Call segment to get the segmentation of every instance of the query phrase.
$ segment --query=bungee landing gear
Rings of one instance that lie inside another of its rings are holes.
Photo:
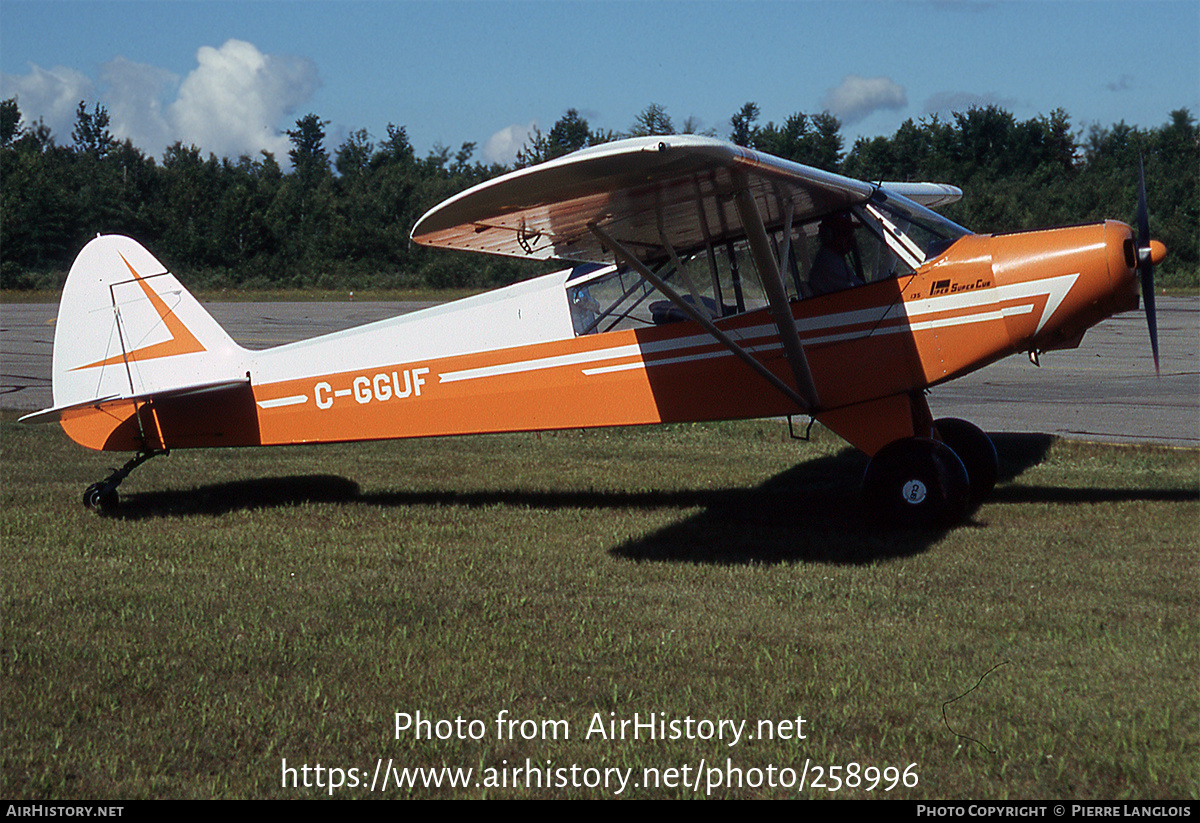
[[[119,504],[119,497],[117,488],[124,479],[136,468],[149,459],[170,453],[165,449],[141,451],[118,469],[113,470],[111,474],[104,480],[88,486],[83,495],[83,503],[87,508],[99,511],[114,510]]]

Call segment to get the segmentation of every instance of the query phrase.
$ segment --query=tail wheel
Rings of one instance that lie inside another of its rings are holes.
[[[970,504],[973,509],[990,495],[996,484],[999,472],[997,451],[989,436],[982,429],[967,421],[954,418],[943,418],[936,421],[934,425],[938,438],[952,449],[965,466],[970,484]]]
[[[949,525],[961,519],[967,513],[971,490],[967,471],[962,461],[949,446],[937,440],[913,437],[895,441],[882,449],[872,458],[865,472],[862,485],[864,500],[871,514],[882,524],[914,528],[929,528]]]
[[[83,496],[83,504],[88,508],[100,511],[116,509],[120,500],[116,488],[105,482],[99,482],[93,484],[86,489]]]

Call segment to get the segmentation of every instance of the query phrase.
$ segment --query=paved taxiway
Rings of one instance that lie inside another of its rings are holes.
[[[936,416],[960,416],[994,432],[1038,432],[1096,441],[1151,443],[1200,447],[1200,297],[1158,297],[1158,314],[1162,377],[1155,377],[1144,314],[1132,312],[1111,318],[1090,331],[1078,349],[1046,353],[1037,368],[1024,356],[1014,356],[930,391],[929,403]],[[259,349],[379,320],[430,304],[383,302],[326,302],[322,303],[211,303],[207,307],[217,321],[243,346]],[[0,407],[34,410],[51,406],[51,355],[57,306],[52,304],[0,304]]]

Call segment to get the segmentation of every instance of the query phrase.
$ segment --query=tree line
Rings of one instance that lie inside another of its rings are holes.
[[[158,160],[111,134],[105,107],[79,104],[70,144],[61,144],[42,122],[22,126],[17,99],[0,101],[0,288],[58,288],[77,251],[95,233],[122,233],[135,237],[196,288],[491,287],[547,270],[546,266],[502,258],[427,250],[410,243],[407,232],[426,210],[461,190],[512,169],[474,160],[475,143],[465,143],[455,152],[441,145],[419,158],[402,127],[389,124],[385,138],[357,130],[331,152],[326,145],[326,122],[307,114],[289,132],[291,169],[285,172],[271,152],[224,159],[176,141]],[[1200,283],[1198,256],[1200,136],[1195,119],[1187,109],[1173,111],[1164,126],[1146,130],[1121,124],[1077,130],[1062,109],[1023,122],[997,106],[977,107],[948,117],[908,120],[890,137],[861,138],[846,152],[839,121],[828,113],[794,114],[781,123],[760,124],[758,105],[748,102],[730,118],[726,139],[804,164],[866,180],[932,180],[961,186],[967,195],[942,212],[976,232],[1007,231],[1114,218],[1134,222],[1138,161],[1144,158],[1153,232],[1171,251],[1158,280],[1179,286]],[[662,105],[650,104],[625,133],[593,130],[576,109],[570,109],[546,133],[536,130],[515,157],[518,168],[623,137],[697,131],[694,119],[676,127]]]

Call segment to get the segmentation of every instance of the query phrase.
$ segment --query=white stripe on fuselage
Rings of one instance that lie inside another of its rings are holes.
[[[815,345],[887,334],[896,334],[1001,320],[1005,317],[1034,312],[1038,297],[1047,298],[1037,329],[1041,330],[1063,300],[1078,277],[1078,273],[1062,276],[898,303],[880,313],[882,307],[837,313],[798,320],[797,327],[804,345]],[[646,359],[647,354],[678,352],[715,342],[705,333],[638,346],[632,344],[564,355],[515,361],[471,369],[446,372],[439,375],[439,382],[454,382],[575,365],[582,365],[639,356],[640,361],[582,369],[589,376],[641,368],[670,365],[732,354],[725,350]],[[729,333],[747,342],[775,333],[774,324],[761,324]],[[977,308],[986,310],[948,317],[918,320],[924,315]],[[778,342],[746,348],[767,351],[782,348]],[[1030,302],[1004,307],[996,304],[1023,299]],[[847,328],[872,323],[876,325],[854,330]],[[813,331],[847,329],[814,335]]]
[[[809,346],[859,339],[884,334],[895,334],[995,321],[1006,316],[1034,312],[1039,299],[1046,298],[1037,326],[1039,332],[1058,308],[1078,278],[1079,273],[895,303],[891,305],[804,318],[795,322],[803,344]],[[436,375],[441,383],[458,382],[570,366],[581,366],[583,373],[591,376],[634,369],[663,366],[729,355],[727,349],[712,349],[719,344],[705,332],[639,344],[625,344],[565,354],[521,359],[468,369],[449,370]],[[775,324],[764,323],[740,329],[729,329],[727,333],[750,352],[770,352],[780,350]],[[280,361],[276,360],[269,371],[276,372],[260,385],[330,376],[328,369],[300,369],[288,375],[280,374]],[[260,408],[272,408],[303,404],[308,398],[298,395],[260,400]],[[395,358],[375,356],[374,360],[399,364],[413,361],[400,352]],[[349,331],[336,334],[342,346],[351,342],[353,334]],[[948,312],[964,312],[953,316],[921,319],[930,314],[942,315]],[[258,354],[263,360],[275,359],[270,349]],[[338,389],[333,396],[349,396],[349,389]],[[382,324],[373,324],[371,334],[383,332]],[[438,356],[427,347],[426,353],[430,360]],[[462,351],[460,355],[486,353]],[[544,343],[563,342],[557,338]]]

